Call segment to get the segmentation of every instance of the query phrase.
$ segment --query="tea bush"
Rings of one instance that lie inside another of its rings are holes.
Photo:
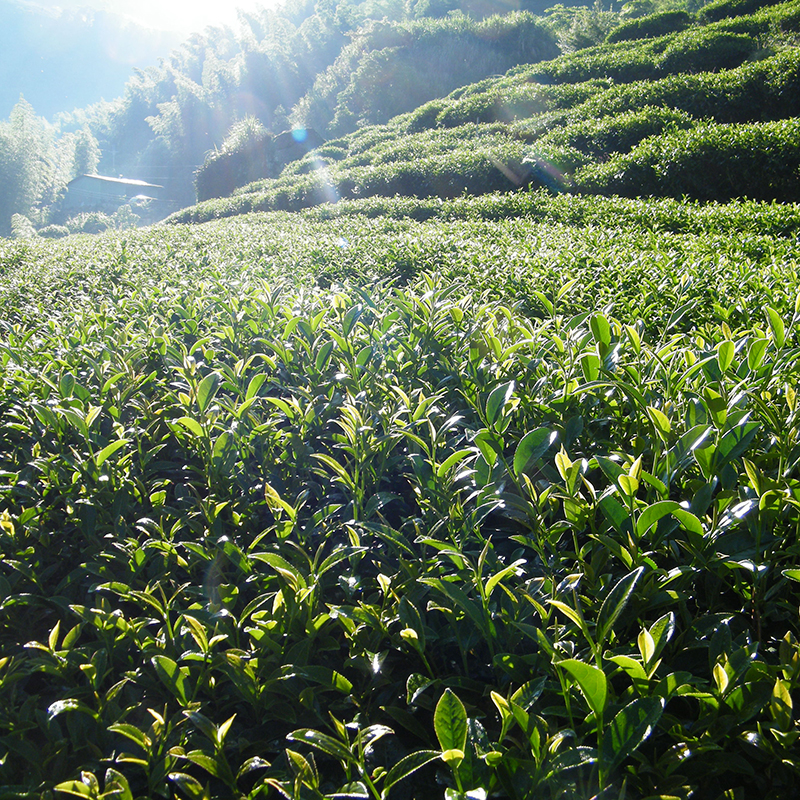
[[[739,66],[755,51],[756,46],[751,36],[701,28],[685,31],[676,36],[663,51],[659,60],[659,68],[669,73],[684,72],[707,72],[731,69]]]
[[[608,36],[606,42],[611,43],[648,38],[656,38],[674,32],[682,31],[692,23],[693,19],[692,15],[685,11],[675,10],[677,11],[663,11],[626,21],[616,27]]]
[[[103,232],[114,227],[113,221],[110,215],[100,212],[84,212],[70,218],[66,221],[65,225],[71,233],[86,233],[95,234]]]
[[[523,193],[478,198],[353,200],[294,215],[277,213],[64,240],[0,241],[0,409],[0,745],[0,782],[9,797],[328,798],[611,796],[792,798],[800,769],[794,701],[800,682],[798,535],[798,237],[800,206],[738,202],[729,206]]]
[[[605,116],[594,119],[582,119],[554,129],[538,141],[548,142],[558,147],[571,147],[596,157],[611,153],[626,153],[645,138],[677,129],[689,129],[698,121],[684,112],[652,106],[616,115]]]
[[[562,56],[555,60],[537,66],[531,75],[543,83],[578,83],[599,78],[608,78],[621,83],[651,79],[659,75],[658,56],[666,45],[666,41],[660,40],[641,42],[624,41],[617,44],[603,45],[588,50]]]
[[[63,225],[47,225],[37,231],[38,236],[45,238],[62,238],[70,234],[70,231],[68,227]]]
[[[422,106],[415,112],[397,118],[394,123],[399,129],[414,132],[437,127],[452,128],[467,124],[506,122],[526,118],[554,109],[564,109],[583,102],[608,88],[609,82],[596,80],[575,84],[545,86],[535,83],[529,69],[508,79],[469,93],[455,93],[446,99]]]
[[[685,196],[695,199],[724,201],[735,197],[792,202],[800,200],[800,120],[794,119],[761,124],[737,125],[701,124],[684,131],[676,131],[661,137],[646,139],[628,154],[618,156],[605,163],[587,167],[575,177],[576,185],[587,190],[624,195]]]
[[[716,22],[728,18],[751,14],[763,8],[775,5],[781,5],[780,0],[711,0],[713,1],[703,6],[698,13],[698,18],[705,22]]]
[[[760,61],[744,64],[734,69],[717,73],[703,73],[695,75],[671,75],[662,79],[611,87],[587,100],[580,113],[586,115],[614,114],[637,109],[644,105],[666,106],[686,112],[698,118],[708,117],[721,122],[745,122],[798,116],[800,110],[800,50],[790,49]]]
[[[454,197],[466,191],[475,194],[518,188],[529,181],[528,169],[523,164],[527,151],[525,139],[502,125],[487,126],[465,125],[459,128],[402,135],[399,129],[377,127],[366,129],[354,137],[347,156],[337,161],[309,156],[283,172],[280,178],[255,183],[242,188],[228,201],[202,203],[172,216],[173,221],[197,221],[256,210],[296,210],[321,203],[336,202],[341,198],[396,195]],[[579,154],[563,147],[558,153],[551,152],[550,157],[562,161],[571,169],[584,161]]]

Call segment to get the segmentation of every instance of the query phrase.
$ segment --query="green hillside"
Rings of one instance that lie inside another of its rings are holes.
[[[13,237],[0,240],[0,799],[10,799],[497,800],[793,800],[800,777],[800,408],[800,201],[798,197],[796,1],[760,7],[748,0],[675,7],[638,0],[620,10],[555,7],[448,17],[446,4],[424,3],[415,19],[385,21],[381,35],[411,38],[365,52],[414,81],[426,36],[450,42],[546,33],[563,54],[489,76],[379,123],[329,109],[329,122],[353,127],[271,177],[179,211],[162,224],[90,235],[16,216]],[[204,162],[225,166],[277,131],[244,114]],[[335,97],[340,111],[367,75],[332,46],[322,74],[352,75]],[[47,138],[51,131],[21,106],[6,129]],[[72,228],[131,223],[121,215],[70,221]]]
[[[178,213],[176,221],[198,221],[256,210],[293,210],[343,198],[378,196],[451,197],[514,190],[522,186],[544,186],[556,191],[610,195],[666,197],[724,201],[737,198],[794,202],[800,199],[800,153],[798,135],[800,53],[795,46],[800,20],[800,7],[795,1],[767,7],[748,15],[720,19],[714,12],[699,13],[690,27],[660,36],[620,40],[611,32],[609,43],[567,54],[549,62],[515,68],[506,75],[469,85],[382,125],[366,126],[326,145],[288,168],[279,177],[240,188],[230,200],[215,200]]]

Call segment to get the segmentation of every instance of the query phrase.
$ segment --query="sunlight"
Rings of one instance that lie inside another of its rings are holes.
[[[122,15],[146,27],[188,35],[202,31],[209,26],[227,25],[235,28],[237,24],[237,8],[251,13],[260,8],[277,7],[281,0],[235,0],[231,3],[222,3],[217,0],[40,0],[37,4],[50,8],[91,8]]]
[[[274,0],[237,0],[233,3],[221,3],[216,0],[143,0],[136,2],[129,0],[116,0],[113,5],[122,7],[126,15],[136,18],[149,26],[178,31],[187,34],[200,32],[207,27],[225,25],[237,27],[237,8],[252,12],[258,8],[278,5]]]

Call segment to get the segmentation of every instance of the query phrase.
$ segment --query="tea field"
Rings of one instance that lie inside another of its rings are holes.
[[[724,205],[521,194],[450,200],[371,199],[293,214],[276,212],[91,237],[0,242],[0,408],[0,795],[4,798],[578,798],[791,798],[799,779],[800,589],[798,206],[740,202]]]

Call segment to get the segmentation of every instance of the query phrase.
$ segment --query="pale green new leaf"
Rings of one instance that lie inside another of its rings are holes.
[[[466,710],[462,702],[452,690],[447,687],[438,702],[434,714],[434,729],[441,748],[443,752],[458,750],[462,752],[462,758],[466,746],[467,732],[467,717]]]

